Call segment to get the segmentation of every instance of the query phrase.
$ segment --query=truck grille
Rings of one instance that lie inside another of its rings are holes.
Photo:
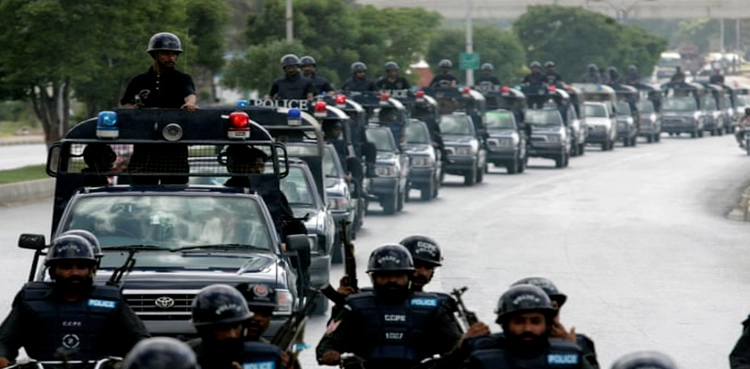
[[[680,125],[684,123],[685,122],[684,119],[680,118],[666,118],[663,120],[663,124],[667,126],[671,126]]]
[[[162,292],[156,291],[143,291],[145,292],[123,291],[126,301],[137,315],[142,316],[157,316],[168,319],[172,316],[180,316],[184,319],[189,319],[191,311],[192,302],[198,291],[186,291],[179,293],[176,291],[166,291]]]

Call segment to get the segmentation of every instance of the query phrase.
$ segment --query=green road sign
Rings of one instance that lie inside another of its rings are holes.
[[[459,61],[460,69],[462,70],[475,69],[479,69],[480,65],[480,55],[477,53],[460,53],[459,57]]]

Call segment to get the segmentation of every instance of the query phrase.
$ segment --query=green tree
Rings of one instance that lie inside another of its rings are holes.
[[[198,91],[200,99],[202,94],[203,100],[207,97],[212,100],[216,98],[215,93],[214,75],[218,73],[224,66],[224,55],[226,48],[226,36],[224,31],[229,19],[229,8],[225,0],[186,0],[187,23],[187,29],[191,42],[198,51],[192,61],[195,72],[194,78],[197,85],[210,86],[210,91]]]
[[[525,59],[524,49],[518,38],[512,31],[502,30],[492,25],[482,25],[473,27],[473,51],[479,54],[481,63],[492,63],[496,74],[503,83],[514,84],[518,81]],[[463,82],[466,74],[458,71],[458,60],[459,54],[465,51],[465,31],[460,29],[444,29],[439,31],[431,41],[426,59],[429,64],[437,71],[438,62],[443,59],[450,59],[454,65],[454,75]]]
[[[257,90],[264,94],[269,91],[272,81],[284,74],[280,64],[280,56],[291,53],[299,55],[305,50],[300,42],[289,43],[284,41],[273,41],[267,44],[258,45],[249,47],[247,51],[244,55],[236,57],[230,60],[223,75],[222,84],[229,88],[247,90]]]
[[[556,61],[558,70],[566,81],[575,82],[586,72],[586,66],[590,63],[594,63],[601,67],[615,66],[622,70],[631,64],[637,65],[642,75],[649,74],[658,60],[660,54],[666,46],[666,40],[651,34],[639,27],[623,25],[606,16],[579,8],[556,6],[532,6],[514,24],[514,29],[525,48],[527,55],[527,61],[537,60],[543,63],[548,60]]]

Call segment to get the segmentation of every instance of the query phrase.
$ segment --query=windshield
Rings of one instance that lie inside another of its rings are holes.
[[[663,105],[663,111],[678,112],[688,112],[697,111],[697,105],[695,100],[691,97],[669,97],[664,100]]]
[[[587,117],[594,117],[607,118],[607,112],[605,106],[600,104],[584,104],[584,115]]]
[[[637,103],[638,110],[642,113],[646,114],[655,112],[654,111],[654,107],[652,102],[647,100],[642,100]]]
[[[716,100],[713,97],[709,96],[705,96],[703,100],[704,108],[708,110],[716,110],[717,108]]]
[[[486,124],[488,129],[493,130],[500,130],[515,129],[515,125],[514,118],[511,112],[504,111],[486,112]]]
[[[441,133],[447,135],[469,135],[473,136],[474,132],[473,125],[468,116],[456,115],[445,115],[441,117],[440,126]]]
[[[316,204],[313,195],[312,184],[309,182],[305,172],[302,167],[296,166],[289,167],[289,174],[280,181],[281,190],[287,198],[287,199],[291,207],[314,207]]]
[[[736,100],[737,102],[737,107],[744,107],[750,104],[750,96],[742,95],[738,95]]]
[[[528,110],[525,118],[525,122],[534,126],[562,126],[563,124],[562,118],[558,110],[548,110],[544,109],[542,110]]]
[[[429,144],[430,140],[429,133],[425,124],[413,122],[410,122],[406,127],[406,143],[411,144]]]
[[[730,97],[731,96],[725,95],[723,97],[723,101],[724,107],[728,109],[732,107],[732,101]]]
[[[66,223],[60,230],[79,229],[88,230],[98,237],[102,248],[138,245],[150,245],[174,249],[190,246],[236,244],[247,245],[270,250],[272,243],[264,216],[258,203],[251,198],[232,196],[148,195],[140,194],[136,196],[101,196],[82,198],[76,202]]]
[[[615,106],[616,106],[616,111],[618,116],[631,116],[631,110],[630,106],[627,102],[623,101],[618,101]]]
[[[373,143],[378,151],[394,152],[396,149],[395,143],[392,134],[390,130],[386,128],[371,128],[366,130],[366,137],[368,142]]]
[[[336,164],[334,160],[334,156],[338,155],[335,150],[332,146],[326,146],[324,150],[323,165],[324,175],[327,177],[334,177],[336,178],[343,177],[340,172],[339,168]]]

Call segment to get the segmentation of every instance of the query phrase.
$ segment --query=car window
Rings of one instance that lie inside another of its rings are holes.
[[[655,112],[654,111],[654,107],[652,102],[648,100],[642,100],[637,103],[638,110],[642,113],[646,113],[646,114]]]
[[[344,176],[340,172],[339,168],[336,164],[334,160],[334,155],[339,155],[335,152],[335,148],[327,145],[324,151],[323,164],[324,175],[327,177],[334,177],[339,178]]]
[[[373,143],[378,151],[383,151],[392,152],[396,151],[396,148],[392,133],[389,129],[385,128],[371,128],[366,130],[366,137],[368,142]]]
[[[445,115],[441,117],[440,125],[440,129],[442,134],[451,135],[474,135],[474,131],[472,122],[470,121],[469,117],[465,116],[449,115]]]
[[[494,111],[492,112],[487,112],[485,116],[486,118],[486,125],[488,129],[515,129],[515,123],[514,118],[511,112],[503,111]]]
[[[703,102],[705,109],[712,110],[718,109],[717,108],[716,100],[711,96],[705,96],[703,100]]]
[[[97,236],[103,248],[136,245],[152,245],[171,248],[190,246],[225,244],[237,244],[250,245],[270,250],[272,243],[263,214],[257,201],[251,198],[230,196],[147,195],[135,196],[99,196],[82,198],[75,202],[67,222],[63,224],[61,230],[76,229],[85,229]]]
[[[410,144],[429,144],[430,140],[429,133],[425,124],[412,122],[406,126],[406,142]]]
[[[617,101],[615,108],[618,116],[631,116],[631,109],[630,104],[624,101]]]
[[[312,186],[308,179],[305,172],[301,167],[294,166],[289,168],[289,174],[285,177],[281,179],[280,183],[281,189],[292,207],[298,206],[309,207],[315,206],[315,202],[313,197]]]
[[[528,110],[526,114],[525,121],[528,125],[529,124],[536,126],[563,126],[563,121],[559,111],[550,109],[541,109],[539,110]]]
[[[596,117],[607,118],[607,112],[605,106],[598,104],[585,104],[584,107],[584,115],[587,117]]]
[[[662,111],[672,111],[676,112],[683,111],[694,111],[698,110],[698,106],[695,101],[692,97],[682,96],[684,97],[669,97],[664,100],[664,104],[662,107]]]

